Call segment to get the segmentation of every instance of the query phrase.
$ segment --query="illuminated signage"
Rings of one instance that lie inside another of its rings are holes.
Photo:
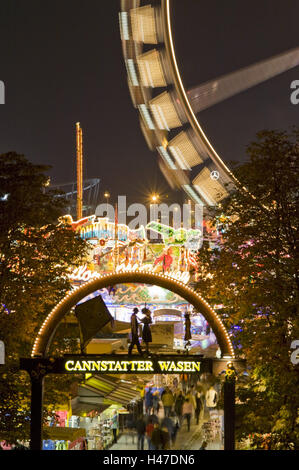
[[[149,375],[158,374],[165,374],[214,373],[220,374],[227,366],[228,357],[224,357],[219,359],[203,357],[202,355],[169,354],[165,355],[151,355],[146,358],[136,355],[121,354],[107,355],[109,354],[95,355],[90,354],[88,355],[65,355],[61,357],[48,357],[20,358],[20,369],[25,370],[33,377],[40,375],[42,377],[51,374],[79,374],[88,375],[117,374],[145,374]],[[234,367],[238,370],[244,370],[246,367],[246,360],[233,360]]]
[[[77,281],[86,282],[92,279],[101,277],[100,273],[96,272],[97,271],[92,271],[87,268],[87,265],[83,265],[74,269],[72,273],[69,276],[70,280],[73,281]]]
[[[21,369],[29,371],[42,371],[43,376],[50,374],[91,374],[95,375],[110,374],[147,374],[151,375],[155,374],[208,373],[212,373],[213,367],[213,359],[209,358],[205,358],[201,355],[185,355],[181,354],[151,355],[145,358],[138,355],[118,354],[110,355],[106,354],[98,355],[86,354],[88,355],[65,355],[59,358],[50,357],[46,358],[22,358],[20,361]]]
[[[202,358],[202,356],[192,356],[164,355],[149,357],[145,359],[137,356],[121,355],[117,355],[109,356],[105,355],[99,356],[90,356],[81,356],[65,358],[61,364],[65,373],[92,373],[96,374],[109,373],[156,374],[183,373],[195,373],[203,372],[202,367],[204,362],[204,371],[209,371],[206,368],[207,360]]]
[[[127,267],[124,263],[116,267],[116,272],[133,272],[137,270],[147,272],[155,273],[156,269],[154,265],[148,264],[138,266],[138,264],[131,266],[133,265],[127,265]],[[178,271],[170,270],[169,271],[165,271],[165,274],[170,277],[174,279],[178,280],[187,284],[188,283],[190,279],[190,274],[186,271],[182,272]]]
[[[88,355],[68,355],[58,358],[39,358],[40,366],[43,370],[45,375],[49,373],[66,374],[93,374],[97,375],[106,374],[171,374],[212,372],[212,361],[208,358],[204,358],[200,355],[182,355],[178,354],[162,355],[152,355],[145,358],[138,355],[119,354],[109,355],[105,354],[99,355],[86,354]],[[38,359],[21,359],[23,369],[28,370],[35,367],[33,362]]]
[[[201,361],[181,360],[137,360],[118,360],[67,360],[65,363],[65,368],[66,372],[99,372],[126,373],[130,372],[139,373],[180,373],[185,372],[189,373],[194,372],[200,372]]]
[[[92,279],[101,277],[100,273],[93,271],[89,270],[86,265],[74,269],[72,273],[69,276],[72,281],[77,281],[86,282]],[[138,266],[138,264],[132,265],[131,264],[127,265],[123,264],[116,266],[116,272],[134,272],[137,270],[146,272],[155,273],[155,266],[149,264]],[[178,271],[168,271],[164,273],[173,279],[178,280],[188,285],[190,278],[190,274],[186,271],[182,272]]]

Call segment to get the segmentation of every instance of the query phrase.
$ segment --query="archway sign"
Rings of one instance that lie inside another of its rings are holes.
[[[222,356],[230,359],[234,357],[234,350],[227,331],[220,318],[210,305],[204,300],[202,296],[193,289],[182,282],[175,279],[166,273],[162,274],[145,272],[141,270],[109,273],[98,278],[93,279],[81,286],[76,288],[67,294],[56,306],[50,313],[45,320],[35,340],[32,352],[32,357],[37,356],[45,357],[49,349],[53,337],[57,328],[64,317],[77,303],[95,291],[104,288],[118,284],[127,283],[142,283],[154,285],[167,289],[177,294],[189,302],[199,312],[205,317],[212,329],[217,339],[221,352]]]
[[[228,334],[220,318],[208,303],[192,288],[166,274],[147,273],[141,270],[116,272],[103,275],[90,281],[68,293],[49,314],[43,323],[34,342],[31,358],[21,358],[19,367],[30,374],[31,382],[31,410],[30,449],[39,451],[42,447],[42,419],[43,397],[43,383],[45,375],[52,373],[73,373],[77,374],[84,373],[135,373],[195,373],[215,370],[215,366],[223,370],[228,360],[236,364],[233,347]],[[145,359],[134,355],[130,356],[121,354],[112,356],[102,355],[67,355],[57,358],[53,358],[48,355],[52,340],[59,325],[70,310],[87,296],[96,291],[104,288],[123,283],[142,283],[160,286],[177,294],[194,306],[196,310],[204,316],[210,325],[217,339],[221,352],[222,358],[217,360],[193,355],[172,355],[150,356]],[[234,449],[234,405],[235,401],[234,388],[234,381],[226,381],[224,389],[225,400],[224,411],[224,449],[229,450]]]

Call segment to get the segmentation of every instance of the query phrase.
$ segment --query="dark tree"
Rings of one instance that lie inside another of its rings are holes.
[[[289,448],[298,444],[298,411],[299,407],[298,390],[299,381],[298,366],[293,364],[290,359],[292,341],[299,338],[298,307],[298,178],[299,128],[294,128],[290,133],[275,131],[262,131],[257,136],[257,141],[248,146],[248,161],[234,169],[241,186],[214,211],[213,220],[219,234],[219,245],[216,250],[205,246],[200,250],[198,258],[201,273],[197,288],[214,304],[222,304],[221,314],[225,324],[231,332],[237,353],[247,359],[250,372],[249,380],[239,381],[238,438],[254,433],[260,437],[254,442],[262,442],[264,438],[259,435],[268,433],[268,446],[276,448]]]
[[[81,264],[86,251],[86,244],[66,225],[57,221],[63,213],[65,201],[48,188],[48,178],[45,173],[49,167],[31,164],[24,156],[13,153],[0,155],[0,339],[4,341],[6,350],[6,364],[0,368],[0,422],[1,438],[13,442],[28,436],[30,387],[27,373],[19,373],[19,358],[29,356],[31,352],[34,338],[47,314],[71,287],[68,276],[70,269]],[[62,339],[60,343],[61,350],[66,350]]]

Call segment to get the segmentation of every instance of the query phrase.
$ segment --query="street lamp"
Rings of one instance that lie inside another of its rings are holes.
[[[160,198],[160,196],[161,195],[157,194],[154,193],[150,195],[150,218],[152,215],[152,205],[154,205],[158,203]],[[158,217],[157,222],[159,222],[159,218]]]
[[[105,191],[104,196],[106,199],[106,212],[107,212],[106,216],[108,217],[108,206],[110,195],[111,194],[107,191]]]
[[[155,194],[151,195],[151,202],[155,203],[158,202],[159,198],[159,195]]]

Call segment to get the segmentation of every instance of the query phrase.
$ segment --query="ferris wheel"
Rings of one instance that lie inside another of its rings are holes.
[[[172,5],[171,0],[155,0],[151,2],[138,0],[121,0],[121,9],[119,17],[123,53],[127,71],[128,84],[133,104],[138,111],[140,124],[145,139],[150,149],[158,154],[159,167],[172,188],[181,188],[197,204],[211,206],[216,205],[232,191],[239,182],[214,148],[202,128],[198,116],[199,112],[288,70],[299,65],[299,47],[202,84],[189,90],[185,89],[177,63],[174,46],[171,17]]]

